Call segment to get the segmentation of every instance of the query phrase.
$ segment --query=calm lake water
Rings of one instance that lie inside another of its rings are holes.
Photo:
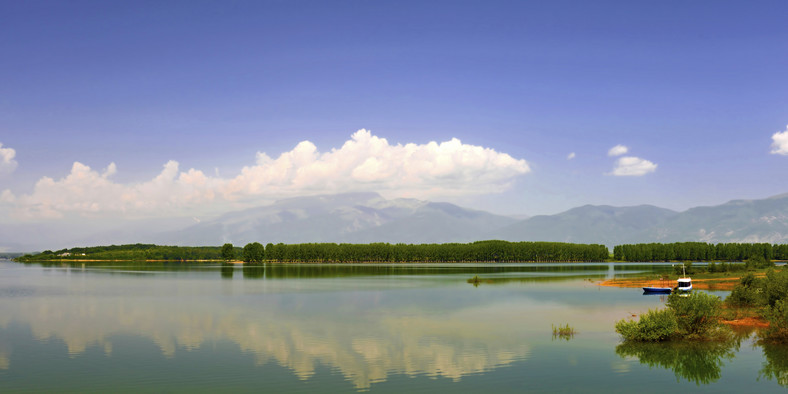
[[[637,289],[601,288],[588,280],[668,270],[670,265],[593,263],[589,264],[275,265],[248,267],[212,264],[78,263],[47,266],[0,261],[0,392],[218,392],[406,392],[658,392],[688,390],[695,392],[784,392],[788,382],[788,347],[761,347],[744,331],[731,344],[623,346],[613,327],[615,321],[665,304],[662,296],[644,296]],[[572,338],[553,338],[551,326],[568,323],[578,331]],[[476,274],[484,280],[477,286],[466,282]]]

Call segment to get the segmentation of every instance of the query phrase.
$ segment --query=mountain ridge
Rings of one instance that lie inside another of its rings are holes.
[[[188,218],[157,219],[146,222],[128,222],[93,234],[69,232],[68,222],[38,228],[33,224],[0,227],[0,250],[8,252],[50,249],[96,244],[151,243],[189,246],[218,245],[227,242],[240,245],[250,242],[273,243],[341,242],[354,243],[384,242],[395,243],[429,243],[468,242],[491,239],[514,241],[543,241],[605,244],[610,248],[616,244],[684,241],[788,243],[788,192],[761,199],[734,199],[719,205],[694,207],[680,212],[647,204],[621,207],[587,204],[552,215],[539,215],[520,219],[467,208],[449,203],[403,198],[387,199],[374,192],[296,197],[277,201],[271,204],[230,212],[202,222],[186,224]]]

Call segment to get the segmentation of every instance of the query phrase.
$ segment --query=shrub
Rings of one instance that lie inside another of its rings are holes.
[[[762,254],[755,254],[745,261],[747,269],[755,269],[773,267],[775,266],[774,262],[765,258]]]
[[[722,302],[719,297],[703,292],[694,292],[688,296],[682,296],[682,294],[673,292],[668,298],[667,306],[674,311],[677,321],[679,335],[687,338],[694,339],[706,338],[717,335],[717,331],[721,326],[719,319],[722,312]]]
[[[762,282],[763,286],[763,291],[766,304],[772,307],[775,306],[778,300],[784,300],[788,299],[788,270],[784,269],[776,273],[774,270],[769,270],[766,274],[766,279]]]
[[[774,306],[768,306],[764,313],[764,317],[769,323],[769,328],[762,332],[761,337],[767,341],[772,342],[788,342],[788,300],[777,300]]]
[[[645,314],[640,316],[639,321],[627,320],[625,319],[617,322],[614,329],[627,341],[652,342],[664,341],[670,339],[676,332],[678,327],[675,312],[671,309],[665,309],[661,310],[650,310]]]
[[[620,320],[615,326],[616,331],[627,341],[653,342],[674,339],[707,340],[720,340],[729,339],[731,333],[720,324],[720,316],[722,312],[722,302],[718,297],[702,292],[695,292],[688,296],[678,293],[673,293],[668,297],[667,308],[662,310],[650,310],[637,321]]]
[[[740,279],[739,283],[735,285],[730,295],[726,298],[725,302],[729,305],[736,306],[757,306],[765,304],[765,300],[763,296],[761,281],[755,277],[752,273],[748,273]]]

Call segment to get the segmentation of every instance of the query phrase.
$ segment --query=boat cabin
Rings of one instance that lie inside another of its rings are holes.
[[[681,291],[688,291],[692,289],[692,287],[691,278],[679,278],[677,281],[677,289]]]

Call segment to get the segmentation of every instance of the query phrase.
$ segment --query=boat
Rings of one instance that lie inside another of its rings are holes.
[[[684,265],[682,264],[683,277],[678,278],[677,281],[677,285],[676,290],[682,292],[687,292],[691,291],[693,286],[692,285],[691,278],[686,276],[686,273],[684,269]]]
[[[658,287],[655,286],[651,287],[643,287],[644,294],[669,294],[673,291],[671,287],[665,287],[664,284],[664,278],[662,278],[661,281],[662,286]]]
[[[682,278],[677,279],[678,286],[676,288],[677,291],[687,292],[692,290],[692,286],[691,279],[692,278],[686,277]]]
[[[672,292],[672,288],[668,287],[643,287],[644,294],[669,294]]]

